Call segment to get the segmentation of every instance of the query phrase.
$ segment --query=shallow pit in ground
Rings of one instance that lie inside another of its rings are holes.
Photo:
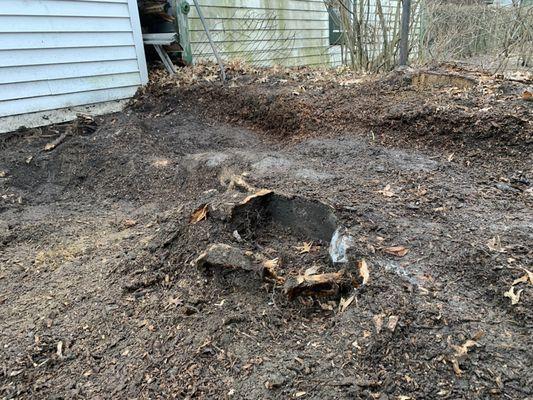
[[[297,240],[329,242],[339,223],[332,207],[322,202],[297,196],[288,196],[269,191],[261,195],[252,196],[246,201],[234,207],[232,215],[231,227],[249,239],[257,239],[261,234],[274,228],[280,228],[294,236]]]
[[[339,225],[339,221],[332,207],[319,201],[299,196],[292,196],[266,190],[248,196],[245,200],[233,207],[229,224],[229,228],[232,232],[232,236],[238,241],[269,259],[277,258],[279,262],[277,272],[281,276],[301,274],[310,267],[314,267],[316,272],[329,272],[339,269],[331,263],[328,249],[333,234]]]

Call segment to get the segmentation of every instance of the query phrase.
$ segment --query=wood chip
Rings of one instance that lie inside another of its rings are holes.
[[[256,198],[266,196],[271,194],[272,192],[273,194],[272,190],[264,189],[262,189],[257,192],[253,194],[246,197],[240,204],[242,205],[246,204],[252,200]]]
[[[389,316],[387,327],[391,332],[394,332],[400,317],[392,315],[394,316]]]
[[[391,246],[393,247],[388,247],[383,250],[388,254],[390,254],[398,257],[402,257],[406,255],[409,251],[409,249],[408,249],[403,246]]]
[[[350,296],[351,297],[345,298],[341,298],[340,302],[339,303],[339,312],[342,313],[349,307],[355,298],[356,297],[355,293]]]
[[[68,130],[67,130],[61,134],[58,138],[51,142],[45,145],[44,150],[45,151],[50,151],[54,149],[60,144],[62,143],[62,142],[66,137],[68,133]]]
[[[384,316],[383,314],[373,315],[373,320],[376,331],[378,334],[381,332],[383,325],[383,320]]]
[[[208,212],[208,204],[203,204],[194,211],[191,216],[190,221],[191,224],[195,224],[207,218]]]
[[[361,259],[358,263],[358,268],[360,277],[362,278],[362,284],[365,285],[369,282],[369,271],[368,266],[365,260]]]
[[[391,189],[391,185],[387,184],[383,189],[378,191],[378,193],[379,193],[386,197],[391,197],[395,196],[395,194]]]
[[[133,227],[133,226],[137,225],[137,221],[132,219],[126,219],[123,221],[123,225],[127,228]]]

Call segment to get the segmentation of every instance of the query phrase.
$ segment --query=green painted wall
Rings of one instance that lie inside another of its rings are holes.
[[[328,14],[323,0],[198,0],[219,52],[224,59],[241,59],[261,66],[278,65],[292,66],[301,65],[340,65],[340,50],[338,46],[333,47],[329,46],[329,31]],[[194,5],[189,15],[189,27],[192,49],[195,60],[212,59],[212,51]]]

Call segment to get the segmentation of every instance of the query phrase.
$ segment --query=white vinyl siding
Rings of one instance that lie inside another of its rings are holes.
[[[252,63],[265,66],[277,64],[289,66],[302,65],[338,65],[340,61],[340,47],[329,45],[329,16],[323,0],[198,0],[219,51],[225,59],[239,58]],[[194,60],[213,57],[202,25],[191,0],[191,11],[189,18],[189,27]]]
[[[0,117],[23,114],[124,99],[133,96],[139,86],[148,81],[136,0],[0,0]]]

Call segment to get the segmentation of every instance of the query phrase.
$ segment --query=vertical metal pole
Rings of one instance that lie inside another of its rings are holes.
[[[402,10],[401,27],[400,46],[400,50],[399,65],[407,65],[409,49],[409,30],[410,18],[411,4],[411,0],[402,0]]]
[[[213,41],[208,27],[204,17],[203,13],[197,0],[193,0],[199,17],[203,26],[209,41],[211,47],[216,58],[220,68],[221,79],[224,84],[226,78],[225,69],[222,61],[220,57]]]

